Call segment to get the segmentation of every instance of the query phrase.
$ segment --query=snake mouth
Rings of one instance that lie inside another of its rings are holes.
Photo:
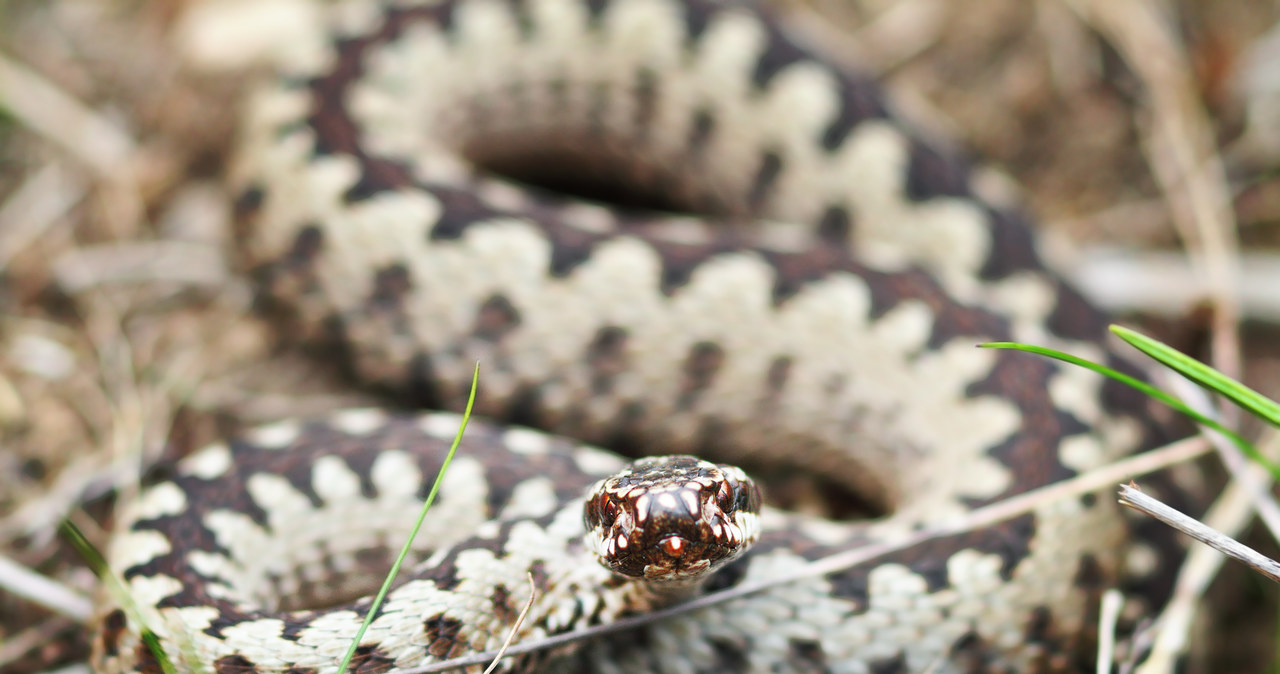
[[[757,486],[739,469],[685,456],[642,458],[619,473],[598,483],[585,505],[584,517],[589,545],[603,565],[619,575],[656,582],[700,580],[719,567],[743,554],[758,537],[761,500]]]

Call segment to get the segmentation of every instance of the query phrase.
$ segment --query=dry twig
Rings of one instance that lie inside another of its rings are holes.
[[[792,574],[752,583],[745,583],[661,610],[599,626],[516,645],[506,652],[511,655],[550,649],[573,642],[628,630],[760,592],[788,583],[838,572],[903,549],[918,545],[930,540],[986,527],[1031,511],[1047,503],[1104,489],[1138,475],[1155,471],[1196,458],[1211,448],[1201,436],[1194,436],[1157,449],[1123,459],[1068,480],[1030,491],[972,511],[962,518],[911,534],[894,541],[871,544],[814,561]],[[405,670],[400,674],[423,674],[450,670],[490,662],[497,653],[486,652]]]
[[[0,587],[13,595],[25,598],[54,612],[82,623],[88,620],[92,611],[91,603],[85,596],[30,569],[6,557],[0,556]]]

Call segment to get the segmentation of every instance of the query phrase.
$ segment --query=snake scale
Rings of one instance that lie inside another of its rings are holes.
[[[1103,344],[1105,318],[1043,267],[1024,218],[973,196],[966,167],[921,139],[891,110],[874,82],[828,63],[758,7],[705,0],[440,0],[423,3],[350,0],[326,5],[327,32],[281,48],[280,75],[251,95],[233,173],[240,246],[268,304],[297,338],[340,344],[341,362],[363,381],[433,409],[458,411],[465,403],[475,362],[482,370],[474,420],[404,574],[358,648],[353,672],[389,671],[497,648],[533,592],[516,644],[647,613],[664,597],[595,563],[584,539],[583,497],[590,486],[626,463],[583,442],[637,454],[694,454],[770,472],[799,469],[840,484],[883,515],[853,522],[765,507],[756,546],[692,592],[701,594],[792,575],[813,560],[962,518],[975,508],[1073,476],[1139,447],[1148,429],[1135,400],[1086,372],[1016,353],[973,348],[985,340],[1019,339],[1115,362]],[[334,673],[458,426],[455,414],[364,410],[276,423],[196,453],[120,508],[108,557],[181,670]],[[846,569],[800,579],[573,647],[503,659],[506,670],[633,672],[1025,672],[1066,670],[1087,637],[1096,594],[1118,577],[1126,533],[1112,499],[1092,495],[1044,502],[1030,514],[880,554]],[[159,671],[124,611],[104,600],[92,660],[99,672]]]

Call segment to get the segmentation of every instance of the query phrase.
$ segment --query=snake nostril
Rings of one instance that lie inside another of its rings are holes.
[[[677,558],[683,556],[686,549],[686,543],[682,537],[676,535],[672,535],[666,537],[660,541],[659,546],[663,553],[671,557]]]

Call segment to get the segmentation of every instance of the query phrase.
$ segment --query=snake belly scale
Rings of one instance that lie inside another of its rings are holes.
[[[1019,354],[973,348],[983,340],[1022,339],[1105,360],[1104,318],[1042,266],[1023,220],[972,195],[966,169],[912,134],[871,82],[825,62],[756,7],[703,0],[442,0],[426,3],[347,1],[330,4],[313,40],[280,47],[280,75],[251,95],[233,174],[242,250],[268,301],[300,337],[340,342],[344,361],[361,380],[437,409],[461,409],[477,359],[482,369],[475,421],[418,543],[416,566],[397,586],[358,649],[357,671],[385,671],[498,647],[533,590],[532,610],[515,636],[518,643],[644,613],[660,598],[594,563],[583,541],[582,494],[624,463],[583,443],[647,454],[694,454],[755,467],[800,469],[836,479],[888,514],[865,522],[834,521],[765,507],[757,545],[700,588],[701,593],[789,574],[811,560],[964,516],[974,508],[1066,478],[1136,449],[1146,433],[1136,402],[1088,373]],[[401,542],[459,420],[446,411],[414,416],[356,409],[318,420],[281,422],[196,453],[121,509],[108,556],[180,666],[218,672],[333,672],[367,610],[369,584]],[[846,570],[784,585],[560,652],[504,660],[505,668],[600,671],[1034,672],[1064,670],[1087,635],[1095,593],[1118,575],[1125,531],[1110,499],[1089,496],[1049,502],[1013,520],[893,552]],[[107,600],[93,646],[98,671],[151,671],[155,665],[126,615]],[[637,197],[662,211],[611,207],[530,187],[526,183]]]

